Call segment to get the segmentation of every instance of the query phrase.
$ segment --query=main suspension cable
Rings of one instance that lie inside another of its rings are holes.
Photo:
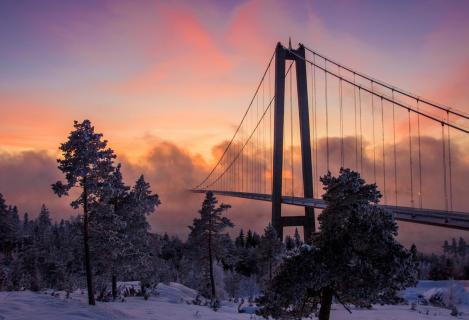
[[[356,85],[350,80],[346,78],[342,77],[331,71],[323,67],[316,64],[305,58],[300,56],[295,52],[289,49],[285,48],[290,54],[311,64],[314,64],[315,67],[323,71],[328,74],[341,79],[346,82],[352,85],[358,86],[360,89],[373,95],[382,98],[387,101],[392,102],[396,105],[404,109],[409,110],[417,114],[419,114],[438,123],[442,122],[446,125],[452,128],[465,133],[469,134],[469,128],[459,126],[455,123],[451,123],[443,119],[438,119],[437,117],[430,114],[426,113],[421,110],[416,110],[411,105],[406,105],[402,103],[392,99],[392,98],[382,94],[380,94],[360,85]],[[422,99],[419,100],[423,101]]]
[[[304,46],[305,49],[311,53],[318,56],[326,61],[331,63],[360,77],[369,81],[372,81],[379,85],[392,91],[394,91],[407,97],[415,100],[419,100],[424,103],[433,107],[441,110],[455,115],[464,119],[469,120],[469,115],[459,110],[456,110],[453,108],[446,107],[439,104],[423,98],[409,92],[403,90],[394,86],[362,73],[356,71],[351,68],[337,62],[315,51],[300,43],[301,46]]]

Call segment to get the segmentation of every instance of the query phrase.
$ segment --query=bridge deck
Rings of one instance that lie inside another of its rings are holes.
[[[414,223],[430,225],[455,229],[465,230],[469,231],[469,213],[429,209],[425,209],[387,205],[378,205],[389,210],[394,213],[396,220],[404,221]],[[300,197],[282,196],[282,203],[292,205],[307,207],[311,207],[319,209],[324,209],[326,205],[325,201],[321,199],[305,198]],[[271,194],[250,193],[214,190],[210,190],[215,194],[219,195],[271,202]],[[193,192],[200,193],[204,193],[208,190],[192,190]]]

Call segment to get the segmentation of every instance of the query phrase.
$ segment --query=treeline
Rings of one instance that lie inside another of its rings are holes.
[[[203,209],[190,227],[190,233],[187,240],[183,241],[177,237],[164,234],[151,233],[146,218],[147,212],[137,202],[149,196],[149,186],[141,176],[129,193],[129,202],[126,213],[121,216],[121,229],[114,233],[110,232],[109,224],[102,221],[102,217],[91,215],[90,224],[90,249],[92,260],[95,296],[102,301],[112,299],[112,287],[117,281],[140,281],[143,288],[150,291],[160,282],[180,282],[199,291],[207,298],[212,298],[212,286],[209,268],[213,268],[213,286],[216,299],[245,296],[255,297],[272,277],[287,248],[293,250],[303,245],[297,230],[294,239],[287,236],[286,246],[280,241],[271,225],[267,226],[262,235],[249,230],[245,233],[242,229],[236,238],[232,239],[225,229],[234,226],[227,218],[220,215],[220,220],[218,224],[209,221]],[[0,290],[31,290],[36,291],[47,288],[70,292],[86,287],[86,270],[84,262],[83,239],[83,218],[78,216],[53,222],[47,206],[43,205],[35,219],[31,219],[26,212],[21,219],[16,207],[7,204],[4,198],[0,193]],[[211,194],[207,194],[207,200],[216,203],[216,198]],[[208,238],[210,234],[211,248],[208,247]]]
[[[458,240],[452,237],[451,244],[446,240],[445,240],[442,247],[444,253],[440,255],[432,254],[431,255],[419,254],[419,275],[421,279],[438,280],[446,280],[451,279],[464,280],[469,279],[469,247],[465,240],[461,237]]]
[[[0,193],[0,290],[18,290],[27,289],[35,291],[45,288],[70,291],[86,287],[83,242],[83,220],[81,216],[73,217],[56,222],[52,221],[48,208],[44,204],[35,219],[30,219],[26,212],[21,220],[16,206],[8,206]],[[148,232],[149,225],[146,219],[149,209],[139,204],[151,197],[148,184],[141,176],[129,192],[126,201],[126,211],[120,215],[118,222],[104,221],[107,217],[106,213],[91,215],[89,231],[90,235],[90,252],[92,257],[93,273],[96,281],[95,290],[99,298],[104,299],[106,288],[110,288],[111,282],[115,285],[117,281],[127,279],[140,280],[144,285],[152,282],[152,270],[146,268],[156,264],[153,260],[154,253],[151,249],[157,240],[155,235]]]

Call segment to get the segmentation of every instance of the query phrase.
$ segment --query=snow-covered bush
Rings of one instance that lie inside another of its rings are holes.
[[[467,293],[462,285],[452,280],[446,288],[432,288],[424,292],[423,295],[424,299],[429,303],[435,306],[450,308],[457,305],[469,303],[469,294]]]
[[[180,303],[195,304],[199,304],[203,305],[206,299],[201,298],[199,293],[195,290],[178,283],[171,282],[169,285],[163,283],[159,283],[156,287],[156,290],[159,296],[164,300],[171,303]],[[195,301],[200,301],[197,303],[193,302]]]

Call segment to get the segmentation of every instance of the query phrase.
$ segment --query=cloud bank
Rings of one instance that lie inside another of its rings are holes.
[[[160,195],[162,203],[155,213],[149,218],[154,232],[166,232],[184,237],[203,200],[203,195],[191,193],[189,189],[198,184],[207,173],[208,166],[199,155],[194,155],[185,149],[166,141],[158,141],[138,163],[129,162],[124,158],[119,159],[123,164],[124,178],[128,184],[132,184],[142,172],[151,184],[153,191]],[[8,203],[17,205],[21,212],[29,212],[33,217],[37,214],[42,203],[50,207],[52,216],[57,219],[81,213],[69,207],[70,198],[58,198],[51,191],[50,184],[61,178],[54,158],[46,153],[29,151],[12,155],[0,154],[0,192],[4,194]],[[442,185],[438,178],[441,174],[441,141],[425,136],[422,140],[422,147],[426,149],[423,171],[433,174],[424,176],[422,186],[423,203],[425,207],[442,208]],[[261,232],[270,219],[270,204],[234,198],[220,197],[220,201],[233,205],[228,214],[236,226],[234,233],[240,228],[250,228]],[[425,250],[439,249],[442,241],[454,236],[468,236],[466,232],[399,222],[400,228],[400,239],[407,245],[415,242],[417,246]],[[469,203],[464,186],[469,179],[467,151],[455,145],[453,149],[453,175],[454,209],[469,211]],[[400,204],[409,205],[410,196],[408,151],[404,143],[397,145],[398,196]],[[394,203],[394,192],[393,155],[391,151],[386,156],[389,162],[386,168],[387,181],[386,190],[388,203]],[[331,168],[337,168],[340,162],[340,139],[334,138],[329,140]],[[355,138],[346,138],[344,142],[346,153],[353,155],[347,158],[345,165],[353,167],[355,162]],[[373,181],[373,159],[369,151],[364,156],[364,176],[368,182]],[[324,161],[325,141],[318,141],[318,172],[325,172]],[[303,209],[299,207],[284,206],[284,215],[301,214]],[[418,206],[418,192],[417,167],[414,171],[414,193],[415,205]],[[214,154],[218,155],[225,142],[213,148]],[[378,186],[382,186],[382,173],[378,173]],[[376,160],[378,169],[382,172],[381,159]],[[294,180],[301,181],[300,174],[298,169]],[[298,148],[294,159],[300,159]],[[297,194],[301,193],[299,185]],[[298,161],[294,166],[300,166]]]

